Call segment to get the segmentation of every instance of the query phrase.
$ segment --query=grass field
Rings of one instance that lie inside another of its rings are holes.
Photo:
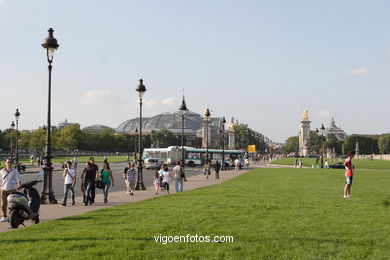
[[[92,259],[102,258],[113,259],[387,259],[390,255],[390,193],[388,187],[390,180],[390,174],[382,170],[369,170],[356,173],[351,191],[352,197],[348,199],[343,198],[344,170],[325,171],[320,169],[290,169],[257,169],[222,184],[97,211],[78,216],[48,222],[22,229],[1,234],[0,247],[2,259]],[[154,236],[165,235],[226,235],[234,237],[234,243],[169,243],[165,245],[155,242]]]
[[[127,156],[108,156],[108,160],[110,163],[113,162],[126,162],[127,160]],[[52,163],[62,163],[66,161],[67,160],[71,160],[73,161],[74,156],[69,156],[71,157],[58,157],[52,158]],[[78,162],[81,163],[85,163],[89,160],[90,156],[79,156],[78,158]],[[95,158],[95,162],[100,163],[102,163],[104,160],[104,156],[92,156]],[[22,159],[21,162],[25,164],[30,164],[30,160],[28,159]],[[133,156],[132,157],[131,155],[130,160],[133,160]]]
[[[356,169],[381,169],[390,170],[390,160],[378,160],[358,159],[353,159],[353,164],[355,165]],[[284,158],[273,161],[271,164],[284,165],[294,165],[295,159],[295,158],[291,157],[293,158]],[[303,166],[311,167],[312,164],[316,165],[315,164],[316,160],[315,158],[299,158],[302,160]],[[344,159],[338,159],[336,160],[328,160],[328,163],[331,164],[337,162],[344,161]],[[320,162],[319,160],[319,164],[320,166]]]

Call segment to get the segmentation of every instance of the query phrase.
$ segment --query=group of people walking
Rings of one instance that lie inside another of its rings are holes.
[[[91,205],[95,203],[95,198],[96,188],[101,188],[103,191],[104,203],[108,203],[108,195],[110,187],[114,185],[114,179],[112,170],[110,168],[109,163],[106,159],[103,164],[103,168],[99,173],[99,167],[95,164],[94,157],[90,157],[83,170],[81,177],[81,191],[83,195],[83,202],[85,206]],[[158,194],[159,190],[165,194],[169,194],[169,184],[175,182],[175,186],[176,192],[183,192],[183,182],[187,181],[185,177],[184,171],[179,161],[170,173],[167,165],[163,165],[159,171],[156,171],[153,179],[153,183],[155,187],[155,193]],[[72,202],[70,203],[75,206],[75,188],[77,180],[76,170],[71,161],[67,161],[63,172],[64,184],[64,192],[63,201],[60,205],[67,206],[68,194],[70,193]],[[130,196],[134,196],[134,192],[136,188],[137,178],[138,174],[134,163],[130,162],[129,161],[123,172],[123,176],[126,186],[126,194]]]
[[[182,192],[184,188],[184,181],[187,181],[185,175],[185,174],[180,162],[177,162],[175,167],[173,169],[170,173],[167,165],[163,165],[160,170],[155,172],[153,180],[153,182],[155,189],[155,194],[157,195],[160,189],[164,194],[169,194],[169,184],[174,182],[175,184],[175,188],[176,192]]]
[[[91,205],[95,203],[95,194],[96,188],[101,188],[103,191],[104,199],[104,203],[108,203],[108,192],[111,186],[114,186],[114,179],[113,174],[110,168],[108,160],[104,162],[102,170],[99,173],[99,169],[95,162],[94,157],[90,157],[88,162],[86,164],[81,176],[81,191],[83,194],[83,202],[85,206]],[[76,170],[73,166],[71,161],[67,161],[63,174],[64,182],[64,194],[63,201],[61,205],[66,206],[67,202],[68,193],[70,190],[72,201],[72,205],[75,205],[75,191],[74,189],[77,181],[77,177]]]

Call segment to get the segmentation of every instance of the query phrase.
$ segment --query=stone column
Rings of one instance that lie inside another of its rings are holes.
[[[306,156],[309,154],[310,150],[310,125],[311,121],[307,120],[301,120],[300,125],[299,147],[299,155],[302,156]]]
[[[211,131],[211,121],[212,120],[208,119],[208,126],[207,123],[207,118],[203,118],[202,136],[202,148],[206,148],[207,144],[207,138],[208,140],[208,144],[210,149]],[[207,132],[208,136],[206,134]]]
[[[234,150],[235,148],[235,131],[233,130],[228,130],[228,149],[230,150]]]

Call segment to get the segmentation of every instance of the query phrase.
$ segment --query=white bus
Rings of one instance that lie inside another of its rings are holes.
[[[146,161],[148,159],[157,158],[161,160],[166,164],[172,165],[176,163],[181,160],[181,147],[173,146],[165,148],[148,148],[144,149],[142,158]],[[204,164],[206,157],[206,149],[200,148],[184,147],[185,164],[191,167],[202,165]],[[241,150],[224,150],[225,158],[225,164],[230,164],[237,158],[243,158],[245,151]],[[211,165],[215,165],[216,161],[222,162],[223,153],[223,149],[208,149],[209,158]]]

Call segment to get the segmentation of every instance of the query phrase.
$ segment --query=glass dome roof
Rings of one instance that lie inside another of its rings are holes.
[[[150,133],[153,131],[157,131],[162,129],[166,129],[174,133],[181,133],[182,129],[182,121],[181,110],[173,113],[168,112],[159,114],[155,116],[148,118],[142,118],[142,131],[145,133]],[[195,134],[197,130],[202,129],[202,119],[200,115],[191,111],[184,111],[184,132],[188,134]],[[122,123],[117,127],[116,131],[122,133],[134,133],[137,128],[139,131],[139,118],[135,118],[126,121]]]

